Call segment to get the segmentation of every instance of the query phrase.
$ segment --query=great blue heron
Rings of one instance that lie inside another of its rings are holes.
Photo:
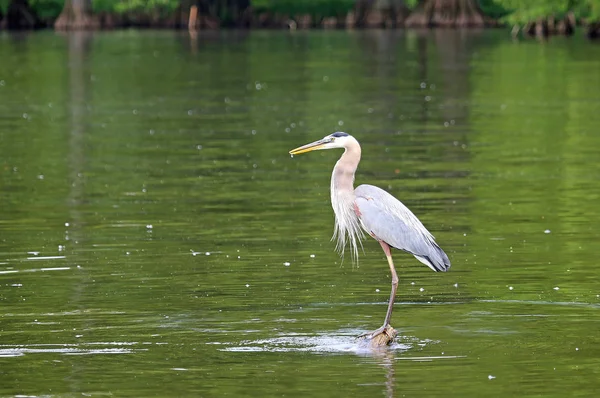
[[[316,150],[343,148],[344,152],[334,167],[331,180],[331,201],[335,216],[335,226],[333,238],[337,240],[336,248],[343,257],[346,242],[349,242],[353,259],[358,258],[358,246],[364,237],[361,228],[368,234],[379,242],[387,258],[392,277],[392,287],[383,327],[364,335],[370,338],[385,332],[390,323],[398,282],[398,278],[391,256],[390,247],[400,249],[411,254],[434,271],[447,271],[451,264],[446,254],[435,241],[434,237],[408,208],[389,193],[375,186],[364,184],[354,189],[353,185],[355,173],[361,158],[361,147],[355,138],[345,132],[336,132],[319,140],[291,150],[289,154],[294,155]]]

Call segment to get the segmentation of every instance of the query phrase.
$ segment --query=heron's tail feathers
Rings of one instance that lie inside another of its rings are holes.
[[[450,268],[451,264],[449,259],[445,252],[436,244],[433,244],[430,251],[427,255],[421,255],[413,254],[419,261],[426,265],[434,271],[439,272],[439,271],[444,272]]]

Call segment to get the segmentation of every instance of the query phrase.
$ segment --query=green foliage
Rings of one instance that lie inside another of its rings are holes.
[[[64,5],[64,0],[29,0],[28,2],[32,10],[34,10],[36,14],[40,19],[45,20],[53,20],[57,18],[60,14]]]
[[[291,15],[299,15],[306,14],[324,16],[334,16],[346,13],[354,7],[356,0],[252,0],[252,5],[255,10]],[[492,18],[502,18],[510,12],[501,4],[502,0],[498,1],[494,0],[480,0],[479,3],[482,10],[485,14]],[[408,9],[413,10],[419,4],[420,0],[404,0],[404,4]],[[515,0],[515,3],[519,2]]]
[[[144,11],[149,12],[158,12],[162,14],[167,14],[175,10],[178,6],[180,2],[177,0],[123,0],[116,2],[114,10],[119,13],[138,12]]]
[[[151,13],[168,14],[174,11],[179,6],[180,2],[179,0],[92,0],[92,4],[94,12],[113,12],[118,14],[135,13]]]
[[[29,0],[28,3],[31,8],[39,19],[53,19],[57,18],[60,13],[62,9],[64,4],[64,0]],[[9,7],[12,0],[0,0],[0,14],[6,15]]]
[[[479,5],[483,13],[488,17],[494,19],[500,19],[508,15],[510,11],[497,1],[493,0],[479,0]]]
[[[552,15],[558,18],[563,17],[570,10],[572,1],[568,0],[550,0],[531,2],[524,2],[516,0],[501,0],[500,2],[508,9],[513,11],[505,18],[507,22],[516,23],[523,23],[534,20],[538,18],[545,17]]]
[[[115,7],[115,6],[118,2],[114,0],[92,0],[92,8],[94,12],[116,12]]]
[[[558,18],[564,17],[568,12],[572,11],[577,19],[582,18],[593,20],[600,20],[600,0],[540,0],[527,2],[519,0],[491,0],[490,2],[509,11],[507,15],[502,19],[509,23],[524,23],[551,16]]]
[[[585,5],[577,10],[578,11],[578,15],[590,21],[600,21],[600,0],[589,0],[581,3],[585,3]]]
[[[0,13],[4,15],[6,14],[11,0],[0,0]]]
[[[409,8],[411,10],[415,8],[419,2],[419,0],[405,0],[404,3],[408,9]]]
[[[600,0],[537,0],[533,1],[511,0],[479,0],[479,4],[484,14],[491,18],[500,20],[509,23],[523,23],[550,16],[561,19],[571,10],[578,19],[584,19],[588,21],[600,21]],[[354,7],[356,0],[251,0],[252,7],[258,12],[268,12],[293,16],[309,14],[315,17],[327,17],[344,15]],[[164,15],[170,14],[181,4],[181,0],[92,0],[93,12],[101,12],[121,14],[136,13],[152,13]],[[64,5],[64,0],[28,0],[30,7],[41,20],[53,20],[57,18]],[[0,13],[5,15],[12,0],[0,0]],[[404,4],[410,9],[414,9],[418,4],[420,0],[405,0]],[[222,9],[221,13],[227,13],[227,9]]]
[[[268,11],[274,13],[293,15],[302,15],[307,14],[315,16],[325,17],[343,15],[350,11],[355,4],[355,0],[252,0],[251,4],[256,11]]]

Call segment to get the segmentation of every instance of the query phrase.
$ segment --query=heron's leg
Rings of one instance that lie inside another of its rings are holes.
[[[392,312],[399,280],[393,262],[390,250],[390,246],[386,243],[380,240],[379,242],[386,256],[390,269],[392,277],[392,286],[386,316],[384,321],[383,328],[384,328],[390,324]]]
[[[358,337],[363,337],[372,338],[377,335],[384,332],[390,324],[393,307],[398,284],[399,281],[397,275],[392,259],[389,245],[383,241],[379,241],[380,244],[387,258],[390,269],[392,276],[392,287],[386,315],[383,326],[371,332],[368,332],[364,334]]]

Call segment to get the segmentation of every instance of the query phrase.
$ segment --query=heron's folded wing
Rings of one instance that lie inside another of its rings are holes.
[[[356,198],[356,203],[360,213],[360,220],[366,232],[385,242],[391,246],[408,252],[414,255],[417,259],[436,271],[445,271],[451,264],[446,254],[437,244],[433,236],[410,210],[394,197],[385,191],[377,187],[369,185],[361,185],[355,190]]]

